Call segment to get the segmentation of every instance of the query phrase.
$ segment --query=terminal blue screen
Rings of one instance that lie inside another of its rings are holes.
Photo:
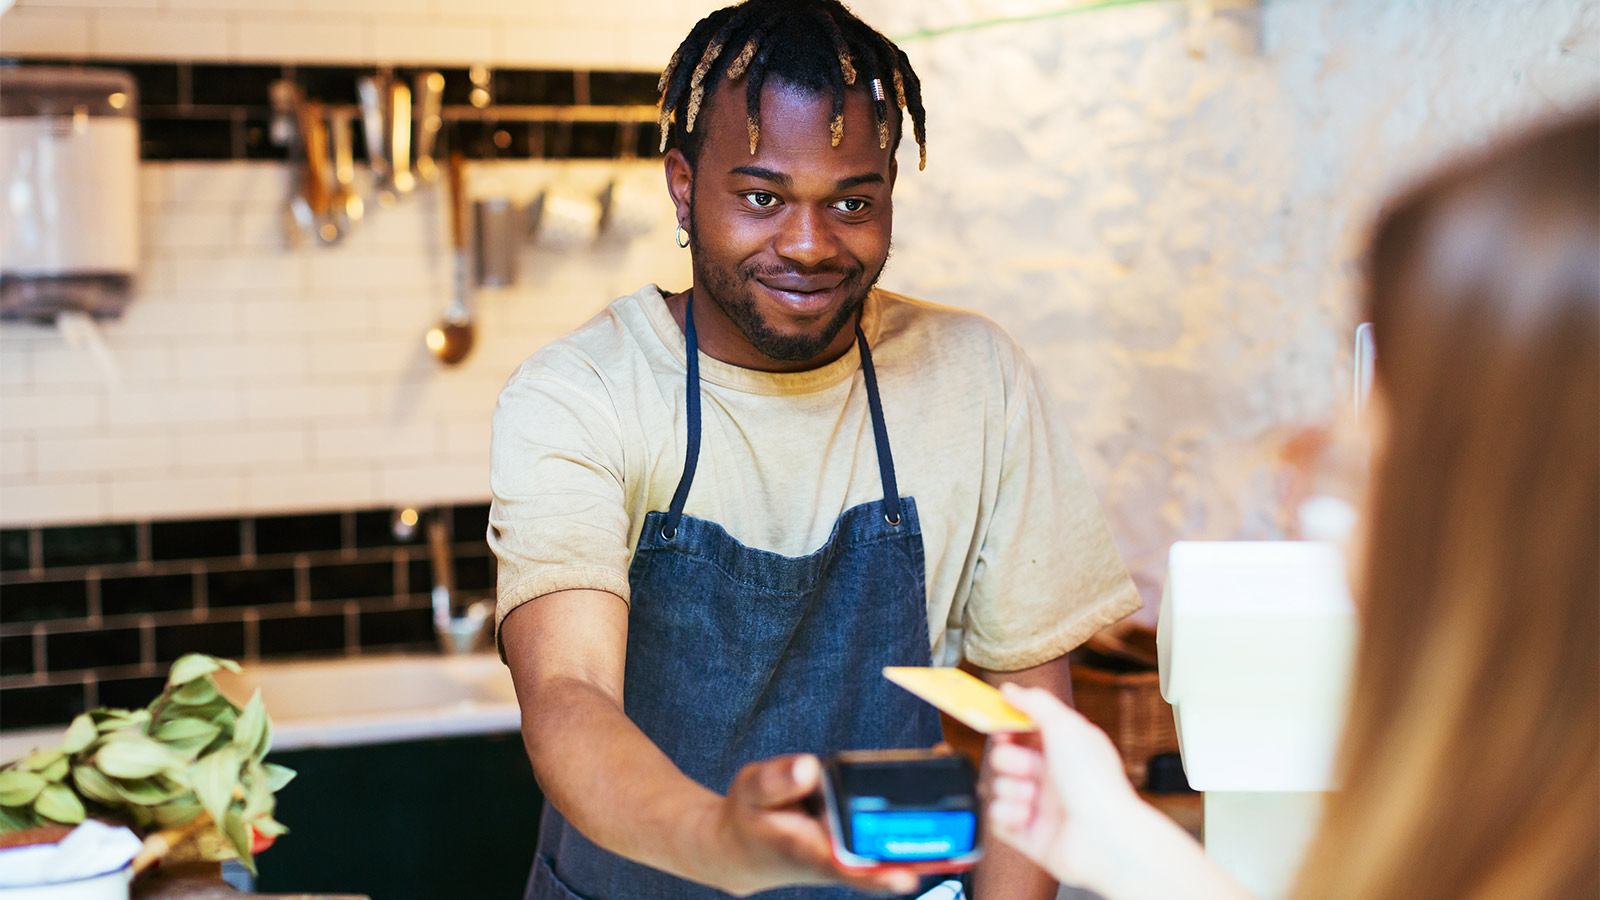
[[[950,859],[973,852],[976,833],[976,814],[969,810],[855,811],[850,814],[850,843],[852,852],[862,857],[883,862],[908,862]]]

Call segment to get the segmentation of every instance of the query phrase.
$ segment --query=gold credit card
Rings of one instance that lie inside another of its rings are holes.
[[[961,669],[946,667],[884,667],[884,676],[974,730],[986,734],[1036,731],[1037,727],[1028,716],[1007,702],[998,690]]]

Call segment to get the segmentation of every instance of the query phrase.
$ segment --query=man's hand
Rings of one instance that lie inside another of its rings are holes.
[[[821,767],[815,756],[794,754],[748,764],[735,776],[724,799],[718,827],[720,842],[727,850],[731,869],[721,887],[741,896],[785,885],[842,883],[861,890],[905,894],[917,889],[919,878],[907,869],[888,867],[864,871],[844,868],[833,859],[830,837],[825,824],[803,807],[803,802],[820,789]]]

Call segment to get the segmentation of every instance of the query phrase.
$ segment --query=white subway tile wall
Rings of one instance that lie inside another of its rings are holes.
[[[659,69],[696,20],[725,3],[708,0],[324,0],[20,0],[0,18],[0,53],[202,60],[543,66],[552,67]]]
[[[366,223],[339,246],[288,245],[281,211],[288,183],[280,163],[144,163],[141,225],[145,278],[125,317],[100,328],[119,370],[119,383],[110,386],[85,352],[67,347],[53,329],[31,324],[0,323],[0,524],[7,527],[104,520],[240,514],[302,509],[483,500],[488,497],[488,425],[500,386],[527,354],[586,320],[610,300],[649,282],[680,286],[688,283],[688,256],[671,243],[675,219],[655,162],[487,162],[468,169],[471,194],[506,193],[525,201],[556,180],[597,196],[613,178],[637,179],[659,193],[654,232],[627,242],[603,237],[591,250],[561,256],[526,247],[518,288],[479,291],[474,300],[479,327],[475,351],[459,368],[445,369],[429,355],[421,338],[450,302],[453,264],[433,187],[385,208],[375,203]]]

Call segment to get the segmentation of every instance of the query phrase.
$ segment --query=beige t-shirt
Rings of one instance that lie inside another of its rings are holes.
[[[862,327],[872,351],[900,495],[914,497],[924,541],[930,645],[935,662],[946,657],[947,628],[961,628],[960,650],[974,665],[1014,671],[1053,659],[1139,607],[1140,600],[1061,424],[1041,395],[1037,374],[1019,347],[997,324],[980,315],[874,290],[863,310]],[[522,602],[559,589],[595,589],[629,599],[628,568],[647,512],[667,509],[683,469],[686,440],[686,339],[653,284],[613,303],[574,333],[539,350],[519,367],[500,395],[493,426],[490,543],[499,559],[497,622]],[[820,548],[845,510],[884,497],[858,351],[816,370],[776,374],[739,368],[700,354],[703,444],[684,514],[717,523],[745,546],[796,557]]]

